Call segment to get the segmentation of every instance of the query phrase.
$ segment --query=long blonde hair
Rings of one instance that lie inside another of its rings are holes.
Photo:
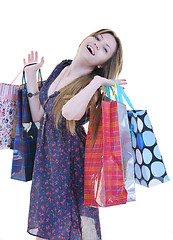
[[[57,127],[58,123],[58,122],[62,120],[62,109],[63,105],[80,91],[88,85],[93,79],[95,75],[99,75],[108,79],[113,79],[117,78],[120,73],[122,69],[123,60],[122,53],[122,45],[120,40],[117,36],[112,30],[106,29],[102,29],[98,31],[93,33],[87,37],[96,36],[100,34],[108,33],[112,35],[115,39],[117,44],[117,48],[112,56],[108,61],[104,63],[103,68],[100,68],[102,69],[96,67],[92,72],[86,75],[80,77],[76,79],[61,89],[60,92],[55,99],[53,110],[53,114],[55,118],[55,124]],[[94,126],[92,139],[94,144],[97,133],[100,118],[101,112],[101,88],[99,88],[98,91],[98,100],[96,104],[94,100],[94,95],[90,101],[89,105],[90,109],[90,119],[93,123],[93,127]],[[66,126],[69,131],[70,129],[71,135],[75,134],[75,120],[66,120]]]

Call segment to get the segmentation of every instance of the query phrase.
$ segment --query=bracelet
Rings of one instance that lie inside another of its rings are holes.
[[[24,69],[29,66],[37,64],[38,63],[31,63],[26,65],[25,64]]]
[[[38,90],[37,92],[33,93],[29,92],[28,94],[27,92],[27,96],[30,98],[39,94]]]

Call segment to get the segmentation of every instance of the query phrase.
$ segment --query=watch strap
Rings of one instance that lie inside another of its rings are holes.
[[[27,92],[27,96],[30,98],[39,94],[38,90],[37,92],[33,93],[29,92],[28,94]]]

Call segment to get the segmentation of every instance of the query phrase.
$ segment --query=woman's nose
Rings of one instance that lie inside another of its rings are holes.
[[[98,51],[99,49],[99,45],[95,43],[94,44],[96,47]]]

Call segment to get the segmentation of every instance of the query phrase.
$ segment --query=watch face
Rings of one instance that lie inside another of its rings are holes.
[[[32,93],[28,93],[28,97],[32,97],[34,95]]]

